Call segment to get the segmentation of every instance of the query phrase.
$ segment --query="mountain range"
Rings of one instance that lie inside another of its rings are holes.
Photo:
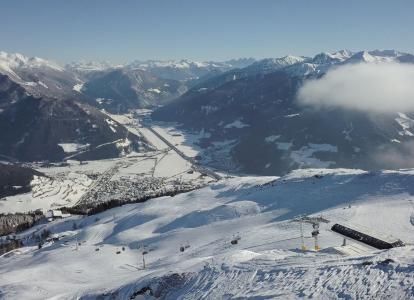
[[[314,109],[297,102],[297,91],[307,80],[322,77],[327,71],[340,66],[363,63],[397,62],[407,64],[414,63],[414,55],[393,50],[355,51],[342,50],[334,53],[320,53],[312,57],[288,56],[258,60],[250,59],[240,59],[223,62],[165,61],[136,61],[121,65],[106,63],[72,63],[64,66],[39,58],[29,58],[19,54],[0,53],[0,89],[1,155],[20,160],[59,160],[70,157],[72,153],[80,153],[78,159],[94,159],[117,156],[130,151],[149,148],[141,137],[129,136],[126,142],[127,129],[98,110],[104,110],[111,113],[124,113],[136,108],[156,108],[151,117],[157,121],[177,122],[183,130],[204,134],[197,144],[204,150],[204,162],[222,170],[261,174],[283,174],[295,168],[314,167],[354,167],[370,169],[394,167],[390,161],[383,158],[383,153],[410,153],[409,146],[412,141],[414,122],[414,115],[397,111],[385,114],[373,114],[336,108]],[[207,156],[211,153],[219,154],[219,160]]]
[[[341,109],[332,107],[320,109],[305,106],[297,101],[297,91],[309,79],[322,77],[329,69],[348,64],[389,62],[414,63],[414,55],[391,50],[354,52],[343,50],[333,53],[321,53],[311,58],[289,56],[273,59],[265,59],[254,63],[247,67],[230,71],[198,84],[176,100],[156,110],[152,116],[155,120],[181,123],[184,130],[205,133],[198,144],[207,152],[218,152],[226,157],[226,168],[231,171],[261,174],[283,174],[293,169],[307,167],[356,167],[370,169],[396,167],[390,160],[384,158],[383,153],[407,154],[407,146],[412,140],[411,128],[414,127],[413,114],[397,112],[377,114]],[[223,161],[219,159],[208,162],[218,168],[223,169]]]

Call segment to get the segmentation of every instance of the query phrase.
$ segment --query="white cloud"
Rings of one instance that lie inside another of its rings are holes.
[[[361,64],[345,65],[328,71],[326,75],[319,79],[311,80],[306,81],[298,92],[298,101],[305,105],[317,107],[337,107],[362,111],[383,113],[400,111],[403,112],[414,112],[414,65],[394,63],[363,63]]]
[[[401,144],[395,145],[395,147],[391,147],[389,146],[384,149],[379,150],[373,154],[373,157],[381,168],[399,169],[402,168],[410,168],[414,167],[414,141],[408,141]]]

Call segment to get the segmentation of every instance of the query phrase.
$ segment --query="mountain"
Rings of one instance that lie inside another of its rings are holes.
[[[376,50],[372,51],[361,51],[356,53],[349,58],[345,63],[351,63],[372,62],[376,63],[381,62],[393,62],[410,63],[414,63],[414,55],[393,50]]]
[[[65,69],[82,75],[86,75],[90,73],[112,69],[122,68],[125,65],[119,64],[113,64],[109,62],[105,61],[101,62],[93,61],[88,62],[86,61],[80,61],[78,62],[72,62],[66,65],[65,64]]]
[[[75,98],[82,102],[114,113],[125,112],[131,109],[153,107],[163,104],[181,95],[190,87],[200,82],[234,68],[244,67],[253,62],[253,59],[238,59],[225,62],[199,62],[187,60],[175,61],[162,61],[158,60],[142,61],[136,61],[124,64],[112,64],[108,62],[75,62],[62,66],[48,60],[36,57],[28,57],[18,53],[12,54],[0,51],[0,74],[6,75],[13,81],[19,84],[30,94],[36,97],[45,97],[62,99],[67,98]]]
[[[260,61],[243,69],[234,70],[210,79],[196,86],[175,101],[156,110],[151,116],[156,120],[182,123],[182,128],[194,132],[203,132],[203,138],[198,142],[206,153],[219,152],[227,161],[209,161],[210,165],[222,169],[258,174],[283,174],[293,169],[309,167],[343,167],[372,169],[395,167],[385,153],[390,154],[409,155],[413,141],[414,115],[409,113],[373,114],[330,108],[318,110],[300,105],[296,100],[296,93],[306,79],[321,76],[333,66],[356,63],[363,59],[367,61],[410,61],[411,55],[394,51],[378,51],[358,52],[341,51],[334,53],[321,53],[312,58],[290,57]]]
[[[88,81],[82,86],[81,93],[88,98],[91,104],[98,107],[113,112],[125,112],[130,109],[151,107],[162,104],[174,98],[179,96],[186,91],[186,86],[178,81],[174,80],[160,78],[144,70],[138,69],[120,68],[118,69],[111,69],[106,71],[96,72],[90,76]]]
[[[78,159],[97,159],[115,157],[132,151],[145,148],[145,143],[141,142],[141,138],[132,134],[124,127],[96,109],[86,104],[70,99],[60,99],[44,97],[35,97],[26,93],[22,87],[4,75],[0,75],[0,94],[9,95],[3,99],[11,99],[3,102],[3,109],[0,114],[0,152],[2,156],[23,161],[57,161],[74,156]]]
[[[173,61],[175,60],[165,61],[154,60],[144,61],[137,61],[133,62],[127,66],[128,68],[145,70],[159,77],[166,79],[170,79],[184,81],[196,80],[207,75],[211,72],[215,73],[219,72],[221,73],[232,69],[245,67],[253,63],[255,60],[251,58],[246,58],[242,59],[237,59],[221,62],[212,62],[214,61],[200,62],[188,60]]]
[[[30,191],[31,189],[30,183],[34,176],[45,176],[45,175],[33,169],[26,167],[22,167],[17,165],[13,165],[5,164],[0,163],[0,198],[15,195],[21,193],[25,193]]]
[[[76,75],[55,63],[41,58],[35,57],[30,58],[18,53],[14,54],[10,54],[5,52],[0,52],[0,74],[7,75],[10,79],[19,84],[29,93],[35,96],[45,96],[59,98],[71,96],[77,95],[73,89],[73,87],[81,82]]]
[[[94,64],[88,65],[72,65],[71,68],[81,73],[85,81],[79,92],[88,99],[90,104],[116,113],[123,112],[136,108],[147,108],[162,105],[182,95],[189,88],[197,84],[224,72],[240,66],[245,66],[253,62],[253,59],[240,59],[227,62],[197,62],[188,60],[174,61],[160,61],[156,60],[144,61],[136,61],[122,66],[98,65]]]

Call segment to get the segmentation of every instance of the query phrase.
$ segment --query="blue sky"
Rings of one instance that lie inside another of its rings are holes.
[[[77,60],[108,60],[114,62],[124,62],[136,59],[173,59],[220,60],[243,57],[274,57],[288,54],[303,55],[312,55],[322,51],[373,49],[395,49],[414,53],[413,24],[414,1],[352,0],[343,1],[313,0],[181,0],[24,0],[2,1],[0,15],[0,50],[48,58],[62,63]]]

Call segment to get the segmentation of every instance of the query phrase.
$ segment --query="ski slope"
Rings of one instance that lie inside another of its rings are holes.
[[[238,177],[225,179],[201,189],[171,197],[156,198],[143,203],[126,205],[89,217],[74,216],[63,220],[37,226],[20,235],[29,236],[46,228],[62,237],[58,242],[45,244],[40,250],[34,244],[11,252],[0,257],[0,298],[9,299],[129,299],[133,295],[138,299],[269,299],[273,298],[290,299],[309,297],[320,299],[346,298],[351,299],[414,299],[414,246],[414,227],[410,221],[413,213],[414,170],[371,172],[340,169],[309,169],[295,171],[284,177]],[[351,224],[362,230],[371,230],[401,239],[408,246],[385,251],[381,251],[348,241],[348,246],[342,247],[343,238],[328,229],[336,222]],[[319,240],[322,251],[312,251],[311,225],[304,225],[305,241],[308,251],[300,251],[300,225],[291,220],[299,215],[322,215],[331,222],[321,225]],[[237,236],[241,239],[236,246],[229,242]],[[145,251],[146,268],[143,270],[143,251]],[[394,259],[391,263],[383,262],[388,258]],[[352,247],[360,252],[351,252]]]

